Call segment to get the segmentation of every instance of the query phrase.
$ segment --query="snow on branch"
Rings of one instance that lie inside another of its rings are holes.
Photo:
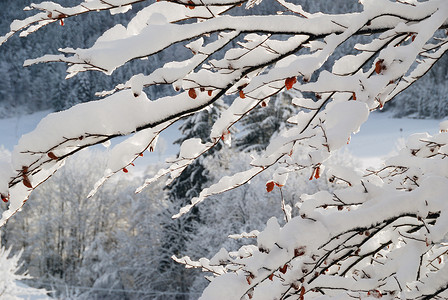
[[[412,136],[400,154],[388,161],[386,168],[350,179],[350,186],[332,193],[324,191],[313,195],[302,195],[301,200],[297,205],[299,216],[293,218],[282,227],[275,218],[270,219],[265,229],[256,235],[256,247],[244,247],[220,260],[218,265],[224,268],[221,274],[214,274],[215,278],[204,292],[201,299],[241,299],[245,297],[256,299],[286,299],[292,296],[301,299],[369,298],[429,299],[439,295],[446,295],[446,261],[448,250],[446,242],[447,208],[446,196],[448,185],[448,170],[445,159],[448,136],[445,132],[435,136],[423,135]],[[332,170],[341,179],[348,174],[343,170]],[[179,261],[192,267],[202,267],[202,265]],[[399,174],[387,170],[402,170]]]
[[[193,137],[182,144],[180,156],[155,176],[170,175],[173,180],[190,164],[221,141],[230,145],[230,128],[258,106],[267,106],[270,97],[288,90],[296,96],[291,102],[301,110],[288,120],[293,126],[277,133],[263,153],[253,159],[246,170],[220,180],[204,190],[178,213],[179,217],[208,197],[240,186],[268,168],[273,168],[272,180],[268,182],[266,190],[287,185],[288,174],[304,169],[310,169],[310,179],[318,179],[325,170],[326,161],[334,151],[345,145],[367,119],[371,111],[380,108],[426,73],[447,51],[448,2],[439,0],[413,1],[362,0],[363,11],[340,14],[307,13],[300,5],[278,0],[285,10],[282,14],[248,15],[237,16],[233,12],[240,3],[249,9],[261,1],[194,0],[155,2],[142,9],[127,26],[117,25],[107,31],[88,49],[60,49],[61,54],[26,60],[25,65],[47,62],[63,62],[68,64],[68,78],[85,71],[99,71],[110,74],[128,62],[168,51],[172,45],[182,45],[191,50],[191,56],[182,61],[172,61],[148,74],[136,74],[110,91],[101,93],[102,100],[77,105],[65,111],[47,116],[34,131],[22,137],[14,150],[10,163],[3,164],[0,179],[0,197],[11,204],[0,221],[3,225],[26,201],[30,193],[63,165],[66,158],[87,147],[107,142],[116,137],[130,136],[111,151],[109,165],[91,193],[115,173],[122,171],[147,150],[154,151],[158,134],[181,118],[200,111],[226,96],[231,103],[211,127],[209,142]],[[285,211],[287,223],[281,227],[274,218],[269,221],[265,230],[257,234],[257,246],[247,246],[236,255],[224,251],[214,259],[196,262],[187,257],[174,259],[191,267],[203,268],[217,276],[203,294],[203,299],[285,298],[380,297],[387,295],[415,299],[427,299],[445,293],[447,283],[433,278],[446,278],[444,235],[447,222],[445,200],[448,188],[446,131],[436,136],[418,136],[411,138],[406,150],[380,170],[369,170],[364,178],[333,167],[327,174],[331,180],[344,182],[348,188],[333,193],[323,192],[309,196],[305,194],[297,205],[300,215],[293,218]],[[139,1],[93,0],[68,9],[49,1],[31,5],[28,9],[42,11],[11,25],[11,31],[0,39],[0,45],[17,32],[23,36],[53,22],[99,10],[123,12]],[[144,87],[172,85],[177,94],[149,100]],[[351,45],[351,52],[340,55],[346,45]],[[148,178],[142,188],[154,181]]]

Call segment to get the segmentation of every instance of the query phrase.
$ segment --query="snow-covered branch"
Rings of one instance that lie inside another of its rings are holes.
[[[202,299],[240,299],[246,295],[254,299],[288,298],[294,296],[300,299],[347,297],[364,298],[369,296],[414,299],[428,299],[446,290],[445,263],[447,247],[445,242],[446,230],[446,191],[448,176],[444,155],[446,151],[445,146],[448,141],[446,132],[433,137],[418,135],[411,137],[402,153],[387,162],[389,168],[393,168],[398,161],[409,169],[398,177],[393,172],[381,179],[378,173],[356,178],[342,169],[331,172],[339,177],[350,177],[351,186],[333,193],[321,192],[314,195],[303,195],[297,206],[300,214],[281,227],[275,218],[271,219],[264,230],[257,234],[257,247],[244,247],[245,256],[241,256],[243,249],[234,253],[221,252],[212,260],[225,268],[224,274],[216,277],[204,292]],[[410,176],[419,182],[418,186],[406,189],[401,188]],[[437,277],[444,279],[432,281]]]
[[[237,17],[226,15],[236,2],[192,4],[191,7],[172,2],[157,2],[140,11],[127,27],[118,25],[105,32],[90,49],[61,49],[71,56],[59,55],[30,60],[25,63],[60,61],[69,63],[69,77],[81,71],[99,70],[109,74],[128,61],[157,54],[171,45],[192,40],[186,47],[192,51],[192,57],[184,61],[171,62],[148,75],[138,74],[108,94],[117,93],[97,102],[84,104],[44,120],[34,133],[23,138],[16,149],[13,170],[7,185],[12,188],[22,181],[27,189],[32,189],[54,172],[65,158],[86,147],[107,141],[117,136],[150,130],[139,148],[132,156],[106,171],[105,178],[124,168],[149,146],[158,132],[157,126],[164,128],[181,117],[202,109],[227,94],[238,94],[235,102],[213,127],[211,135],[212,145],[238,120],[260,103],[285,89],[316,93],[318,101],[294,99],[293,103],[304,108],[303,102],[312,101],[317,109],[301,111],[292,121],[298,125],[272,142],[263,156],[251,163],[255,168],[247,179],[225,180],[225,187],[221,183],[211,192],[204,192],[195,203],[207,196],[242,184],[261,171],[276,163],[284,164],[282,173],[288,173],[298,167],[320,166],[331,151],[342,146],[367,118],[368,111],[380,107],[423,75],[446,51],[446,39],[436,33],[446,26],[446,4],[438,1],[429,1],[413,5],[383,1],[372,3],[367,1],[362,12],[339,15],[292,13],[294,14]],[[90,1],[71,8],[64,8],[47,2],[30,7],[45,11],[46,18],[53,18],[56,12],[68,17],[89,11],[127,7],[133,3]],[[338,47],[354,36],[368,33],[372,34],[369,43],[355,45],[358,54],[345,56],[335,61],[332,72],[320,71]],[[180,94],[151,101],[145,95],[143,87],[171,83]],[[311,147],[310,160],[306,162],[294,160],[294,147],[303,147],[304,141]],[[13,33],[43,17],[38,14],[11,27]],[[339,113],[351,110],[357,117],[340,123]],[[220,60],[217,55],[241,36],[245,39],[226,51]],[[45,143],[34,143],[39,135],[45,136]],[[1,194],[4,198],[12,196],[3,186]],[[281,0],[282,5],[291,10],[292,6]],[[186,19],[199,20],[192,23],[181,23]],[[77,124],[80,117],[84,120],[82,125]],[[310,82],[316,71],[319,76]],[[145,135],[141,132],[133,140]],[[206,37],[216,32],[216,37]],[[36,181],[39,173],[43,177]]]
[[[224,177],[205,189],[175,216],[181,216],[208,197],[243,185],[268,168],[273,169],[273,175],[266,185],[267,191],[287,185],[288,174],[308,168],[311,180],[318,180],[325,171],[327,160],[334,151],[344,146],[368,118],[370,111],[380,108],[423,76],[447,51],[448,2],[442,0],[414,1],[362,0],[362,11],[352,11],[341,14],[308,13],[301,5],[281,0],[276,1],[285,11],[260,15],[243,15],[238,6],[245,3],[247,10],[262,1],[208,0],[155,2],[140,10],[127,26],[117,25],[103,33],[91,47],[86,49],[60,48],[60,54],[25,60],[25,66],[38,63],[61,62],[68,64],[68,77],[87,71],[100,71],[109,75],[129,62],[169,52],[172,46],[183,45],[192,52],[187,59],[165,63],[148,74],[134,74],[128,81],[100,94],[101,100],[78,105],[45,118],[34,131],[22,137],[0,175],[0,193],[3,200],[10,203],[9,210],[2,214],[1,224],[22,207],[31,192],[61,167],[66,159],[82,149],[103,143],[120,136],[130,136],[113,148],[103,177],[97,181],[91,195],[112,175],[122,171],[147,150],[154,151],[159,133],[181,118],[211,107],[224,97],[230,104],[210,127],[209,141],[195,137],[184,140],[178,157],[168,167],[156,174],[155,179],[170,174],[170,183],[197,159],[220,143],[230,144],[231,127],[255,110],[268,105],[269,99],[287,90],[299,112],[287,120],[292,126],[275,133],[265,151],[253,158],[246,170]],[[203,295],[203,299],[277,298],[282,299],[345,296],[378,298],[386,295],[417,299],[444,294],[447,281],[432,279],[437,276],[445,279],[443,257],[447,251],[444,242],[447,207],[444,200],[447,192],[446,131],[436,136],[418,136],[411,138],[408,149],[379,170],[369,170],[364,178],[342,168],[332,168],[325,173],[334,182],[342,182],[347,188],[304,197],[298,205],[299,216],[291,217],[291,207],[281,203],[287,222],[282,228],[274,218],[269,221],[265,230],[257,235],[258,246],[247,246],[236,255],[222,251],[212,260],[195,262],[188,258],[175,259],[189,267],[203,268],[217,275]],[[95,11],[125,12],[139,1],[111,0],[92,0],[67,9],[50,1],[32,5],[27,9],[42,11],[10,26],[12,30],[0,39],[0,45],[16,32],[23,36],[53,22]],[[150,100],[144,89],[170,84],[177,93]],[[147,179],[140,191],[155,180]],[[221,293],[223,284],[230,294]]]

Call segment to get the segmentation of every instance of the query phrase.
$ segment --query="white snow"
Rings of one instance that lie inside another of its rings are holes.
[[[363,167],[373,166],[377,166],[385,159],[398,151],[398,147],[403,144],[405,139],[414,133],[425,132],[432,134],[439,132],[439,124],[442,120],[427,120],[403,118],[401,119],[393,118],[390,113],[374,113],[370,114],[369,118],[361,127],[360,132],[353,135],[347,148],[351,154],[362,162]],[[4,119],[0,119],[0,147],[3,147],[11,152],[21,136],[33,130],[40,120],[50,112],[48,111],[43,111],[28,115]],[[176,155],[179,149],[179,145],[173,145],[173,141],[179,137],[178,125],[175,124],[162,132],[158,142],[158,148],[154,153],[145,152],[144,156],[138,159],[135,168],[143,170],[147,164],[159,162],[163,161],[167,158]],[[158,152],[162,143],[164,145],[162,153]]]
[[[427,132],[430,134],[436,134],[439,130],[439,126],[440,120],[427,120],[403,118],[402,119],[392,118],[390,113],[372,113],[367,121],[362,125],[359,133],[353,135],[347,148],[352,154],[362,162],[363,167],[376,166],[380,165],[383,160],[398,151],[399,147],[404,145],[404,141],[412,134],[420,132]]]
[[[42,111],[27,115],[3,119],[0,119],[0,149],[4,148],[4,150],[11,152],[21,137],[23,135],[32,131],[36,127],[40,120],[50,113],[50,111]],[[157,144],[157,148],[155,152],[145,152],[143,157],[139,158],[136,163],[136,171],[141,172],[146,169],[146,165],[165,161],[169,157],[176,155],[179,149],[179,145],[173,145],[173,143],[179,136],[178,126],[179,127],[181,123],[176,123],[163,131],[159,137]],[[112,150],[113,146],[106,148],[101,146],[97,146],[98,150],[102,150],[106,152]],[[126,139],[127,138],[118,138],[114,140],[114,145]]]

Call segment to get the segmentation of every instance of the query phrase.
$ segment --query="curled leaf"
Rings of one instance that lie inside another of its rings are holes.
[[[46,155],[48,155],[48,157],[54,160],[58,160],[58,157],[52,152],[50,152]]]
[[[195,9],[195,6],[193,1],[189,0],[187,3],[190,5],[185,6],[192,10]]]
[[[283,265],[285,266],[279,268],[279,271],[284,274],[286,273],[287,269],[287,264]]]
[[[316,179],[320,178],[320,167],[317,167],[315,170],[314,178]]]
[[[188,92],[189,97],[193,99],[196,99],[197,97],[197,96],[196,92],[194,88],[190,88]]]
[[[4,194],[0,194],[0,197],[3,202],[7,203],[8,202],[9,196],[8,197],[3,195]]]
[[[274,188],[275,184],[273,181],[270,181],[266,183],[266,188],[267,192],[271,192]]]
[[[23,178],[22,183],[23,181],[23,183],[26,187],[31,189],[33,188],[30,181],[28,177],[24,175]]]
[[[383,59],[379,59],[375,64],[375,72],[378,74],[380,74],[383,69],[384,69],[384,65],[383,64],[384,60]]]
[[[296,77],[290,77],[285,80],[285,86],[287,90],[290,90],[297,81]]]

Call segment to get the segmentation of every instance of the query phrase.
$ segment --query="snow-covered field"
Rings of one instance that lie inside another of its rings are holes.
[[[392,118],[390,114],[386,113],[372,113],[366,123],[362,125],[360,132],[352,136],[350,143],[347,147],[352,154],[362,162],[363,167],[376,166],[380,165],[383,160],[394,153],[399,149],[404,146],[404,142],[411,134],[422,132],[427,132],[432,135],[439,131],[439,124],[441,120],[427,120],[403,118],[403,119]]]
[[[347,148],[350,153],[361,161],[364,167],[374,166],[378,166],[384,158],[394,153],[408,136],[414,133],[421,132],[427,132],[431,134],[438,132],[440,120],[398,119],[392,117],[387,113],[372,113],[367,121],[361,128],[360,132],[352,136],[351,141]],[[0,139],[0,147],[2,146],[7,150],[11,151],[22,135],[33,130],[40,120],[50,112],[45,111],[24,116],[0,120],[0,126],[1,130]],[[157,152],[147,154],[136,162],[138,170],[142,170],[147,164],[164,161],[167,157],[175,155],[179,149],[178,145],[173,145],[173,141],[179,138],[178,125],[175,125],[163,132],[159,139]],[[98,147],[98,149],[106,149],[103,147]]]

